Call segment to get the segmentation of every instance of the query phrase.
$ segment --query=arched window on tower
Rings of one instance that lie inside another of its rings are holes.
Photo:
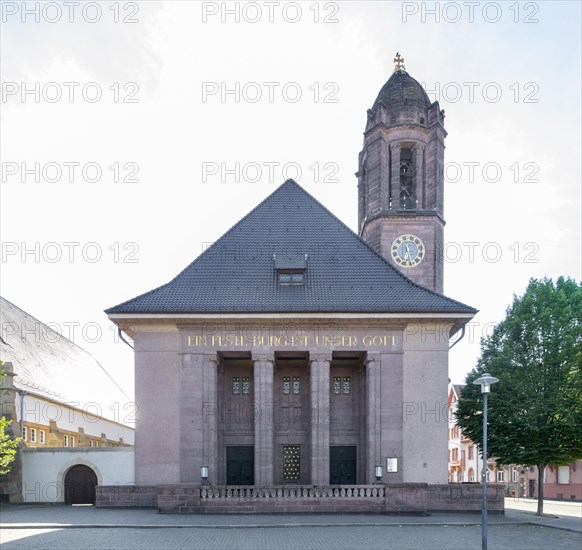
[[[411,148],[402,148],[400,152],[400,209],[412,209],[416,208],[416,197],[413,156]]]

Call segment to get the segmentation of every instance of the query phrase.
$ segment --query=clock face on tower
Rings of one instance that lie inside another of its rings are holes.
[[[425,248],[421,239],[413,235],[401,235],[394,240],[391,249],[392,258],[400,267],[409,268],[418,265],[423,259],[425,255]]]

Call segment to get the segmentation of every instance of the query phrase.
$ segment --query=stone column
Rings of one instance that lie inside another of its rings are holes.
[[[255,406],[254,429],[254,457],[255,485],[272,485],[274,481],[274,436],[273,405],[274,355],[257,355],[253,354],[252,358],[254,362],[254,402]]]
[[[366,361],[366,433],[366,466],[365,479],[367,484],[371,484],[375,482],[374,468],[376,464],[380,464],[385,468],[381,461],[381,377],[381,356],[378,354],[368,354]]]
[[[400,209],[400,154],[401,148],[400,143],[393,143],[390,145],[391,161],[391,197],[390,195],[392,209]]]
[[[330,436],[330,371],[331,355],[322,355],[316,354],[310,356],[311,430],[311,484],[325,486],[330,484],[330,450],[329,446]]]
[[[203,463],[209,467],[209,482],[216,484],[218,481],[218,470],[217,466],[218,460],[218,421],[218,398],[217,377],[218,359],[215,353],[202,356],[202,378],[203,414],[202,420],[203,424],[202,432],[203,438]],[[199,468],[195,475],[194,481],[199,483],[200,477]]]

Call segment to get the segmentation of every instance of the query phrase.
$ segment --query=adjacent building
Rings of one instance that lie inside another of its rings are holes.
[[[482,479],[483,465],[483,458],[477,445],[463,433],[461,427],[456,424],[455,413],[460,395],[462,385],[450,384],[448,401],[449,415],[448,451],[449,483],[480,483]],[[487,481],[505,485],[505,492],[508,496],[533,498],[538,496],[538,472],[536,466],[510,465],[497,465],[494,457],[488,457],[487,466]],[[577,461],[571,464],[559,466],[546,466],[544,474],[544,498],[564,500],[582,500],[582,461]]]
[[[20,449],[10,475],[1,480],[0,489],[4,500],[19,501],[27,491],[32,501],[46,500],[40,492],[37,496],[26,485],[27,477],[23,475],[23,458],[44,450],[61,448],[72,452],[62,452],[57,456],[72,469],[75,465],[75,450],[131,447],[134,442],[134,430],[132,424],[136,413],[133,401],[93,356],[47,325],[0,296],[0,358],[3,362],[2,369],[7,375],[2,378],[0,415],[12,421],[8,429],[11,434],[22,439]],[[64,486],[58,489],[60,496],[64,495]],[[29,478],[38,475],[29,469]],[[81,460],[86,467],[91,461]],[[95,480],[101,476],[97,470]],[[66,475],[60,480],[64,484]]]

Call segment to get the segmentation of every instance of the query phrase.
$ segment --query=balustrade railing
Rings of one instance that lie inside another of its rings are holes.
[[[200,490],[200,499],[276,499],[347,498],[384,498],[385,490],[383,485],[345,485],[341,486],[326,486],[322,487],[316,486],[203,486]]]

